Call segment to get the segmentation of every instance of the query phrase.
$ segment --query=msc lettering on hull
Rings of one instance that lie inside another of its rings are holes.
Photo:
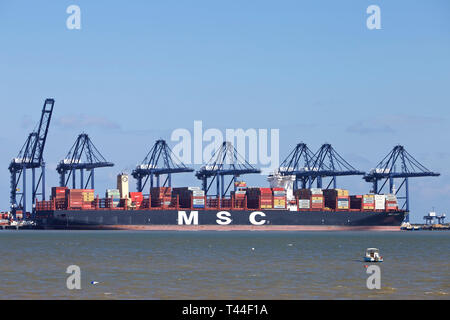
[[[192,211],[188,214],[184,211],[178,211],[178,225],[198,225],[198,211]],[[264,212],[258,211],[254,211],[249,216],[249,222],[253,225],[262,225],[266,224],[266,220],[262,218],[266,216]],[[216,214],[217,221],[215,222],[219,225],[228,225],[232,223],[231,213],[227,211],[221,211]]]

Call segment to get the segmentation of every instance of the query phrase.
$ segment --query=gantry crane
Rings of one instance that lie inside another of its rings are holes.
[[[215,179],[216,181],[216,185],[217,197],[224,197],[228,191],[232,183],[236,182],[236,178],[241,175],[253,173],[259,173],[262,171],[251,166],[242,156],[240,156],[234,147],[230,142],[223,142],[220,148],[215,151],[210,161],[196,172],[196,177],[202,181],[202,188],[205,192],[206,196]],[[225,176],[229,175],[233,177],[225,189]],[[208,186],[207,178],[212,178]]]
[[[142,192],[149,179],[150,181],[150,187],[154,187],[154,177],[156,177],[156,186],[160,188],[160,175],[167,175],[165,180],[162,186],[171,186],[171,174],[176,173],[189,172],[193,172],[194,169],[186,167],[173,153],[169,146],[167,144],[165,140],[160,139],[155,143],[140,165],[139,165],[132,171],[132,175],[137,181],[137,188],[138,192]]]
[[[401,208],[406,210],[409,214],[409,184],[408,178],[415,177],[438,176],[441,174],[429,170],[408,153],[403,146],[397,145],[392,150],[384,159],[377,164],[378,165],[363,177],[366,182],[371,182],[373,185],[373,192],[378,194],[382,192],[388,181],[389,181],[389,192],[397,195],[404,187],[404,196],[397,196],[397,199],[403,199],[405,200]],[[394,179],[400,179],[400,184],[396,189],[394,185]],[[408,213],[405,218],[405,222],[409,222],[409,215]],[[379,181],[384,181],[381,186],[379,186]]]
[[[17,210],[23,210],[23,218],[26,218],[27,208],[27,192],[26,183],[27,169],[31,169],[32,175],[32,190],[31,194],[32,212],[34,215],[36,198],[39,194],[44,201],[45,199],[45,163],[43,157],[44,150],[54,105],[54,99],[46,99],[42,109],[40,121],[36,131],[30,133],[25,143],[21,149],[17,157],[12,160],[9,166],[9,170],[11,175],[10,184],[10,198],[11,212],[15,220]],[[36,182],[36,169],[41,168],[41,170]],[[21,177],[22,179],[22,189],[18,189]],[[38,193],[39,186],[41,186],[41,192]]]
[[[115,164],[106,161],[106,160],[92,142],[88,135],[82,132],[77,138],[75,142],[64,159],[59,162],[56,169],[59,174],[60,186],[67,187],[71,178],[72,178],[72,188],[76,189],[76,171],[80,170],[80,189],[86,189],[89,184],[91,185],[91,189],[95,189],[94,178],[94,171],[96,168],[111,167]],[[86,181],[86,183],[84,177],[84,170],[90,172]]]
[[[284,176],[295,176],[294,185],[294,190],[297,190],[300,181],[302,188],[311,187],[312,181],[311,171],[315,169],[312,167],[314,159],[314,155],[310,149],[308,148],[306,144],[302,142],[296,145],[296,146],[281,164],[278,169],[278,173]]]
[[[330,144],[323,144],[318,151],[314,154],[314,160],[312,166],[314,168],[313,173],[313,177],[312,181],[317,180],[317,187],[322,189],[322,179],[326,177],[330,177],[331,179],[326,188],[327,190],[333,183],[333,188],[335,189],[337,185],[336,178],[338,176],[342,176],[363,175],[366,173],[356,169],[346,161],[343,157],[338,154]]]
[[[357,170],[352,166],[336,152],[330,144],[323,144],[318,151],[314,154],[309,149],[306,144],[300,142],[282,163],[278,170],[283,176],[294,175],[295,179],[294,189],[298,189],[298,182],[300,181],[303,188],[311,188],[315,180],[318,188],[322,188],[322,179],[326,177],[332,177],[326,188],[327,190],[333,183],[333,188],[336,188],[336,177],[339,176],[360,175],[364,175],[364,172]]]

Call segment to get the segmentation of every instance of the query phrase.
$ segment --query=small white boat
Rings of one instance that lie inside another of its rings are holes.
[[[375,248],[367,248],[366,251],[364,259],[365,262],[383,262],[383,257],[379,255],[379,249]]]

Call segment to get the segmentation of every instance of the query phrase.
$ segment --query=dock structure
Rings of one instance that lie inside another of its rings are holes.
[[[423,217],[423,218],[425,221],[425,225],[432,225],[436,224],[435,222],[437,221],[437,224],[441,224],[441,225],[445,223],[445,217],[446,217],[445,213],[444,213],[440,215],[436,215],[436,213],[434,212],[430,212],[429,214]]]
[[[362,178],[367,182],[373,184],[373,192],[376,194],[381,194],[385,186],[389,185],[389,193],[397,195],[397,199],[403,199],[404,202],[401,208],[410,213],[409,200],[409,178],[428,177],[436,177],[441,174],[428,169],[416,160],[412,155],[408,153],[402,145],[398,145],[393,148],[391,152],[386,156],[376,165],[375,169],[373,169]],[[401,180],[400,184],[398,188],[394,188],[394,180]],[[405,218],[405,222],[409,222],[409,214],[407,214]],[[399,191],[403,191],[404,195],[400,196]]]

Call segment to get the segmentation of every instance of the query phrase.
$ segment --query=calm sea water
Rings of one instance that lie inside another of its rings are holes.
[[[450,299],[450,232],[263,232],[142,232],[114,231],[0,231],[0,299],[402,299]],[[362,257],[367,247],[378,247],[386,262],[381,263],[381,290],[368,290],[366,286],[366,269]],[[82,290],[67,290],[66,285],[66,268],[70,265],[78,265],[81,269]],[[93,286],[90,281],[100,282]]]

